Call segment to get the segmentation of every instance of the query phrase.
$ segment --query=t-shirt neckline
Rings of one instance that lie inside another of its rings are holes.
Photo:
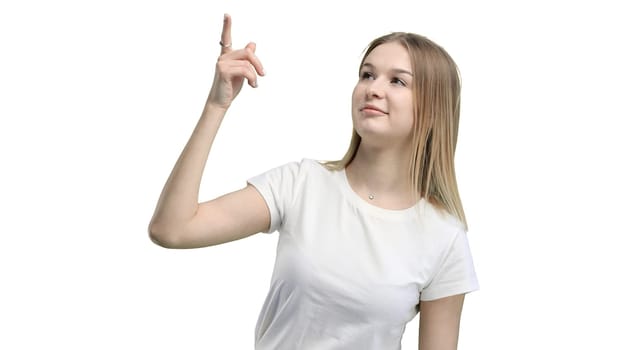
[[[385,218],[398,219],[413,219],[415,216],[417,207],[421,205],[425,201],[421,199],[411,207],[403,209],[390,209],[379,207],[368,202],[358,195],[351,186],[348,179],[344,168],[337,171],[338,172],[339,184],[344,193],[353,204],[360,209],[368,213]]]

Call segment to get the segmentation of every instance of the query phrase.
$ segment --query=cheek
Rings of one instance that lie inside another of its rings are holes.
[[[351,105],[352,117],[354,117],[355,111],[356,111],[358,107],[356,107],[360,104],[357,89],[358,85],[353,89],[351,99]]]
[[[361,88],[359,84],[357,84],[353,89],[351,98],[352,108],[353,112],[364,100],[364,89]]]
[[[356,84],[354,88],[353,87],[352,95],[352,99],[353,101],[359,98],[360,97],[360,93],[361,89],[360,84]]]
[[[401,107],[404,111],[405,113],[414,114],[414,106],[413,102],[412,95],[411,93],[406,93],[402,95],[400,99],[401,103]]]
[[[400,104],[399,103],[400,114],[402,117],[403,122],[405,126],[411,126],[414,122],[414,106],[412,100],[412,96],[409,94],[405,94],[399,98]]]

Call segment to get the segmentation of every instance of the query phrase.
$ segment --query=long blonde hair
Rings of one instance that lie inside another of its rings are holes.
[[[455,173],[454,159],[458,133],[460,106],[460,96],[461,84],[459,70],[452,58],[443,48],[427,38],[413,33],[396,32],[377,38],[369,44],[359,67],[359,72],[366,58],[374,48],[385,43],[396,42],[408,50],[414,75],[413,84],[414,119],[409,174],[412,180],[412,191],[455,217],[467,228],[466,219],[459,193]],[[360,135],[353,129],[352,136],[349,148],[341,160],[323,163],[328,169],[337,170],[345,169],[355,156],[361,141]]]

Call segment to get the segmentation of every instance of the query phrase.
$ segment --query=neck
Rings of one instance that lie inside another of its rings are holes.
[[[411,181],[409,169],[410,156],[409,152],[402,149],[386,149],[367,147],[362,142],[354,158],[345,170],[353,189],[363,197],[367,197],[371,200],[389,199],[390,201],[404,205],[409,205],[413,203],[415,198],[410,195],[411,186],[410,185]]]

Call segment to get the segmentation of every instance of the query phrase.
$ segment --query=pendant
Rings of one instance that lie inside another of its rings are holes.
[[[373,200],[375,198],[373,194],[369,194],[368,198],[371,200]]]

